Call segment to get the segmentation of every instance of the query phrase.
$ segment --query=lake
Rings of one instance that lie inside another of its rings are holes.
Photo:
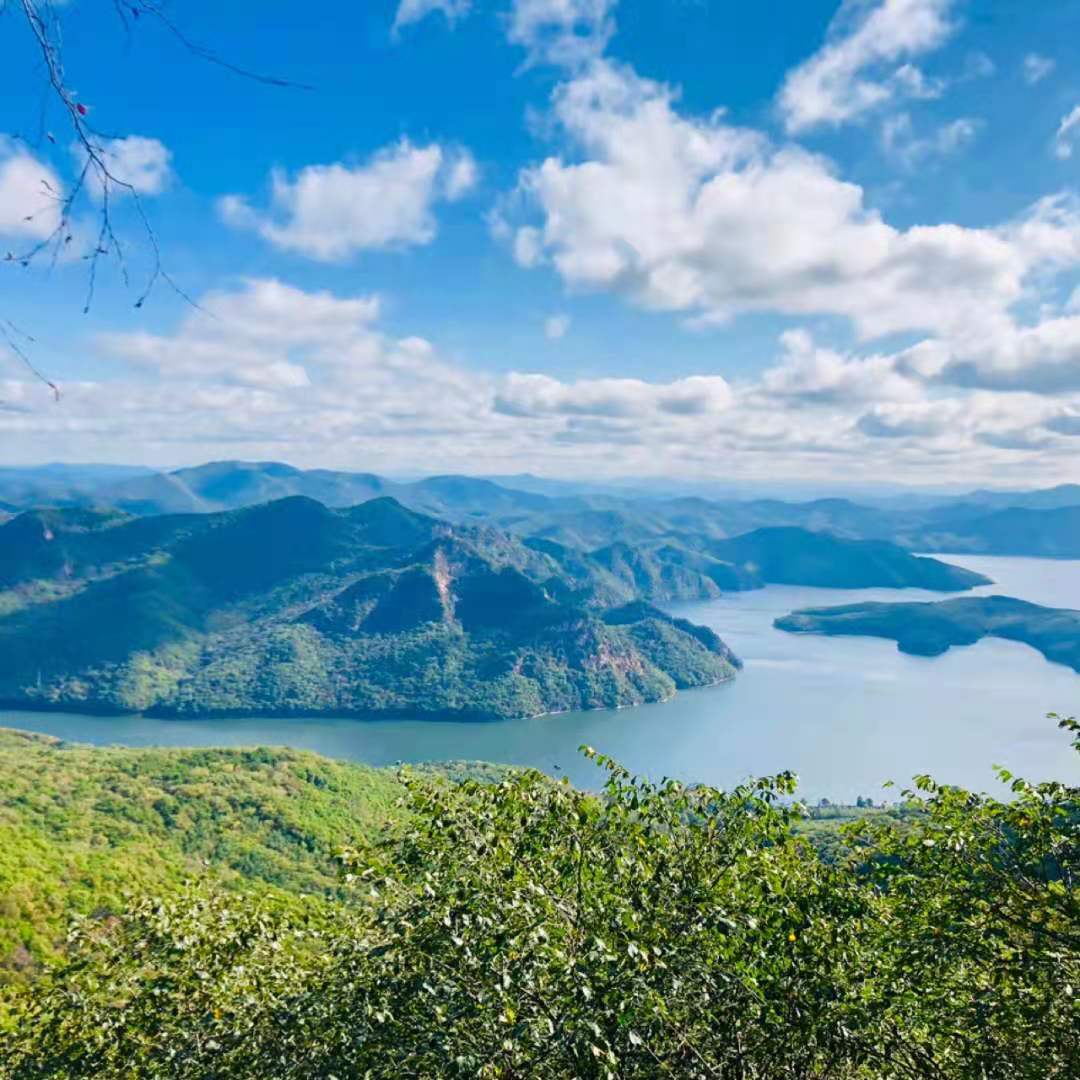
[[[615,757],[633,771],[729,786],[748,776],[791,768],[800,774],[804,795],[850,801],[860,794],[882,798],[881,783],[890,778],[902,783],[927,770],[939,779],[984,790],[998,787],[990,766],[999,763],[1028,778],[1080,781],[1080,761],[1045,713],[1080,713],[1080,676],[1021,644],[989,639],[936,658],[905,657],[889,640],[791,635],[773,629],[771,620],[796,608],[876,600],[941,599],[942,595],[913,590],[842,590],[773,586],[759,591],[728,594],[716,601],[670,606],[672,611],[715,628],[745,661],[745,670],[730,685],[680,694],[671,702],[628,709],[571,713],[524,721],[484,724],[338,719],[212,719],[192,721],[0,711],[0,725],[25,728],[88,743],[130,745],[288,745],[370,763],[478,759],[558,770],[579,784],[594,785],[598,774],[576,751],[585,742]],[[1080,562],[992,557],[942,556],[994,578],[995,585],[964,594],[1000,593],[1054,606],[1080,608]]]

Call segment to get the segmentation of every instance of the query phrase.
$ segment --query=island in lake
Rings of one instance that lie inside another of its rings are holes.
[[[798,633],[815,633],[834,636],[872,636],[895,640],[900,651],[920,656],[938,656],[954,646],[973,644],[985,637],[995,637],[1024,643],[1038,650],[1050,661],[1067,665],[1080,673],[1080,611],[1047,607],[1005,596],[950,599],[933,602],[865,603],[800,610],[777,619],[773,623],[778,629]]]

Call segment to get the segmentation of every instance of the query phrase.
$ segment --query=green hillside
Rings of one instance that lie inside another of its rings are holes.
[[[606,780],[602,793],[578,790],[534,771],[511,771],[490,784],[405,774],[398,779],[285,751],[107,751],[70,748],[6,733],[2,755],[4,884],[28,880],[23,914],[4,912],[3,932],[48,953],[65,913],[82,910],[56,963],[7,979],[0,1035],[0,1075],[6,1080],[292,1080],[432,1078],[647,1080],[660,1076],[741,1080],[1074,1080],[1080,1053],[1080,789],[1052,781],[1029,783],[1002,772],[1003,799],[917,779],[899,814],[876,809],[838,830],[828,815],[807,821],[788,772],[723,790],[636,778],[587,747]],[[340,846],[343,877],[333,878],[331,852]],[[1064,719],[1077,750],[1080,724]],[[177,888],[194,867],[202,882]]]
[[[390,772],[283,749],[102,749],[64,744],[49,737],[0,728],[0,982],[34,972],[45,959],[59,955],[70,915],[120,911],[135,896],[173,891],[187,879],[210,880],[224,887],[251,890],[273,887],[298,895],[337,896],[342,892],[334,852],[369,839],[400,812],[394,806],[402,790]]]
[[[394,772],[284,748],[103,748],[66,743],[49,736],[0,727],[0,986],[36,977],[45,963],[62,957],[68,924],[75,915],[111,917],[142,896],[174,894],[191,880],[257,896],[271,889],[315,901],[347,897],[336,854],[368,844],[403,820],[402,787]],[[434,766],[414,766],[411,771],[457,782],[504,778],[510,771],[500,766],[469,762],[444,762]],[[840,846],[833,820],[863,812],[839,807],[818,811],[799,828],[831,850]]]
[[[761,582],[836,588],[888,587],[893,588],[920,588],[938,591],[959,591],[991,583],[984,575],[934,559],[916,556],[889,542],[876,540],[853,540],[793,527],[761,528],[730,539],[713,541],[705,545],[710,554],[739,566],[751,568]]]
[[[139,518],[82,510],[29,512],[0,527],[0,552],[9,551],[0,597],[0,700],[20,705],[146,711],[193,716],[212,713],[301,713],[400,714],[490,719],[663,700],[678,690],[732,678],[739,662],[716,636],[700,634],[649,606],[624,604],[637,594],[589,559],[566,564],[492,528],[451,525],[382,498],[337,511],[305,497],[291,497],[251,508],[215,514]]]

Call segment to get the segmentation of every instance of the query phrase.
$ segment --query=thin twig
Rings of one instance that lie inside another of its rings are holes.
[[[55,145],[56,140],[45,124],[45,102],[50,96],[59,101],[70,122],[83,163],[75,182],[67,192],[56,191],[43,176],[41,180],[45,205],[25,218],[29,224],[46,211],[57,214],[55,227],[21,253],[9,251],[1,261],[27,266],[48,250],[50,272],[73,240],[72,220],[77,203],[86,193],[90,179],[100,187],[100,215],[96,243],[82,258],[89,264],[84,314],[88,313],[95,295],[99,259],[110,254],[115,258],[125,287],[130,287],[124,250],[113,224],[112,212],[117,190],[130,196],[153,258],[146,282],[133,305],[140,309],[160,280],[193,309],[204,310],[174,280],[163,265],[161,246],[138,191],[131,182],[115,175],[110,165],[106,138],[88,121],[89,109],[67,86],[62,57],[63,25],[52,0],[0,0],[0,17],[11,11],[20,11],[37,46],[45,76],[39,135]],[[189,38],[155,0],[111,0],[125,33],[130,35],[132,26],[143,15],[157,20],[192,55],[253,81],[277,87],[312,90],[308,85],[246,69],[227,60]],[[4,331],[5,341],[26,366],[59,397],[59,390],[32,362],[24,349]]]
[[[17,334],[30,343],[34,344],[34,339],[21,331],[12,323],[7,320],[0,324],[0,334],[7,346],[32,374],[36,378],[49,388],[54,396],[54,400],[59,401],[60,397],[59,387],[39,370],[14,338],[13,333]]]
[[[209,63],[214,64],[242,77],[272,86],[310,91],[314,90],[313,86],[284,79],[280,77],[260,73],[244,68],[224,59],[205,47],[189,39],[152,0],[136,0],[127,5],[133,16],[138,19],[140,13],[145,13],[159,20],[176,39],[192,54]]]

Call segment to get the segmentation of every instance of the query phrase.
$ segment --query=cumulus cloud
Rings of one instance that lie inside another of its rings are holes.
[[[571,320],[569,316],[565,314],[555,314],[546,318],[544,325],[545,335],[549,341],[554,341],[561,340],[566,334],[570,326]]]
[[[994,334],[962,339],[950,345],[949,359],[938,376],[939,380],[965,386],[1036,391],[1047,395],[1080,390],[1080,316],[1069,315],[1044,320],[1029,326],[1008,323],[996,328]]]
[[[395,32],[408,25],[420,21],[430,14],[438,12],[444,15],[447,21],[451,25],[468,14],[471,9],[471,0],[400,0],[392,27]]]
[[[119,183],[110,185],[110,197],[118,197],[133,191],[140,196],[156,196],[164,191],[172,176],[171,151],[157,139],[134,135],[123,138],[102,140],[94,147],[113,179]],[[88,174],[92,190],[100,198],[103,185],[100,177],[92,167]],[[81,164],[86,158],[86,150],[77,144],[73,150]]]
[[[803,330],[790,330],[780,335],[784,355],[780,364],[765,371],[761,379],[761,389],[772,397],[814,402],[904,401],[923,398],[923,391],[919,383],[903,372],[893,356],[876,355],[862,358],[843,354],[832,349],[816,346],[810,334]]]
[[[921,439],[939,436],[948,431],[962,413],[958,402],[920,402],[908,404],[889,403],[876,405],[861,416],[857,423],[860,432],[874,438],[904,438],[917,437]]]
[[[261,214],[239,195],[226,196],[218,203],[222,218],[233,227],[252,229],[276,247],[325,262],[342,261],[364,250],[398,249],[430,243],[437,231],[434,209],[439,202],[453,202],[465,196],[477,183],[477,167],[471,155],[464,149],[432,144],[417,147],[404,138],[360,165],[331,164],[306,166],[293,178],[278,170],[271,177],[271,211]]]
[[[380,325],[380,298],[307,291],[274,279],[256,279],[205,294],[169,331],[101,334],[92,345],[100,380],[66,384],[59,404],[10,360],[12,378],[0,381],[0,437],[27,459],[129,459],[134,444],[148,463],[195,462],[221,456],[278,459],[363,470],[446,469],[470,472],[523,469],[567,475],[587,467],[593,475],[715,475],[719,467],[743,476],[821,476],[823,469],[842,469],[849,478],[920,480],[947,455],[954,480],[1003,481],[1012,471],[1029,484],[1039,477],[1051,483],[1073,471],[1080,393],[1063,391],[1054,398],[1017,390],[959,386],[940,377],[952,359],[934,339],[897,352],[859,356],[820,346],[803,330],[784,335],[777,364],[765,375],[727,380],[719,371],[650,381],[633,378],[558,379],[535,371],[490,372],[443,356],[435,344],[419,337],[389,335]]]
[[[522,226],[512,233],[513,237],[513,252],[516,263],[525,268],[531,268],[536,266],[543,260],[543,237],[540,229],[530,226]]]
[[[511,0],[509,10],[500,16],[508,42],[526,50],[525,67],[545,64],[574,69],[603,54],[615,28],[612,12],[618,0]],[[442,13],[451,26],[472,11],[472,0],[400,0],[392,28],[395,35],[405,26],[419,21],[436,12]]]
[[[1060,122],[1052,144],[1052,152],[1058,159],[1065,160],[1071,158],[1074,150],[1074,145],[1080,134],[1080,105],[1076,105]]]
[[[11,240],[35,242],[48,239],[60,225],[60,203],[63,192],[62,183],[54,171],[12,140],[0,136],[0,237]]]
[[[212,292],[200,298],[199,308],[189,313],[171,335],[157,335],[142,331],[100,334],[98,341],[103,353],[137,366],[152,368],[164,379],[201,378],[233,385],[284,390],[311,385],[302,358],[312,350],[320,351],[324,359],[337,349],[344,353],[358,342],[372,340],[370,327],[379,314],[378,297],[340,299],[327,292],[308,293],[272,279],[252,279],[237,290]]]
[[[927,399],[920,402],[876,404],[858,419],[858,431],[872,439],[909,440],[930,454],[939,451],[959,452],[981,446],[1020,452],[1046,449],[1057,442],[1049,429],[1054,410],[1043,398],[1029,394],[1002,394],[983,391],[964,396]]]
[[[942,88],[910,63],[910,59],[940,47],[956,29],[950,18],[953,0],[884,0],[871,6],[863,0],[846,0],[830,25],[824,47],[786,75],[777,101],[787,131],[794,134],[822,125],[840,125],[899,98],[937,96]]]
[[[616,418],[641,417],[659,413],[681,416],[694,416],[725,411],[732,401],[731,387],[721,376],[692,376],[666,383],[650,383],[635,379],[601,378],[565,383],[545,375],[512,373],[496,395],[495,408],[497,412],[520,417],[553,416],[580,416]]]
[[[1061,200],[1045,199],[1015,220],[990,230],[946,224],[896,229],[865,204],[862,187],[839,178],[829,162],[794,145],[776,146],[758,132],[731,126],[718,114],[700,119],[680,114],[674,90],[603,60],[556,88],[553,116],[580,155],[578,161],[555,156],[521,172],[518,195],[527,209],[513,241],[516,258],[525,267],[549,261],[570,286],[617,291],[648,308],[684,312],[704,322],[721,322],[741,312],[770,311],[794,315],[828,314],[846,317],[864,339],[905,330],[953,334],[973,324],[985,328],[1021,298],[1030,274],[1077,258],[1080,216]]]
[[[1056,65],[1055,61],[1051,58],[1033,52],[1025,55],[1022,64],[1022,70],[1024,81],[1030,86],[1036,85],[1053,72]]]
[[[474,158],[468,151],[458,148],[446,155],[445,168],[442,183],[442,194],[449,201],[457,201],[472,191],[477,185],[479,178],[479,168]]]
[[[612,13],[616,0],[513,0],[507,19],[506,30],[509,41],[528,50],[527,64],[544,63],[574,68],[602,54],[615,29]]]
[[[342,433],[399,431],[403,435],[427,428],[461,429],[486,396],[486,382],[441,359],[428,341],[418,337],[393,338],[378,330],[379,297],[339,297],[328,292],[308,292],[272,279],[255,279],[234,290],[214,292],[200,298],[199,309],[188,314],[171,334],[123,333],[100,335],[97,344],[100,355],[124,362],[137,375],[156,374],[156,388],[177,387],[183,393],[231,403],[248,400],[261,416],[269,412],[285,419],[286,433],[317,446]],[[245,424],[219,412],[215,422],[241,436]]]
[[[893,115],[883,121],[881,132],[882,146],[887,153],[909,169],[932,158],[951,156],[966,148],[975,140],[981,126],[980,121],[972,118],[960,118],[942,125],[927,136],[919,136],[915,133],[910,114],[905,112]]]

